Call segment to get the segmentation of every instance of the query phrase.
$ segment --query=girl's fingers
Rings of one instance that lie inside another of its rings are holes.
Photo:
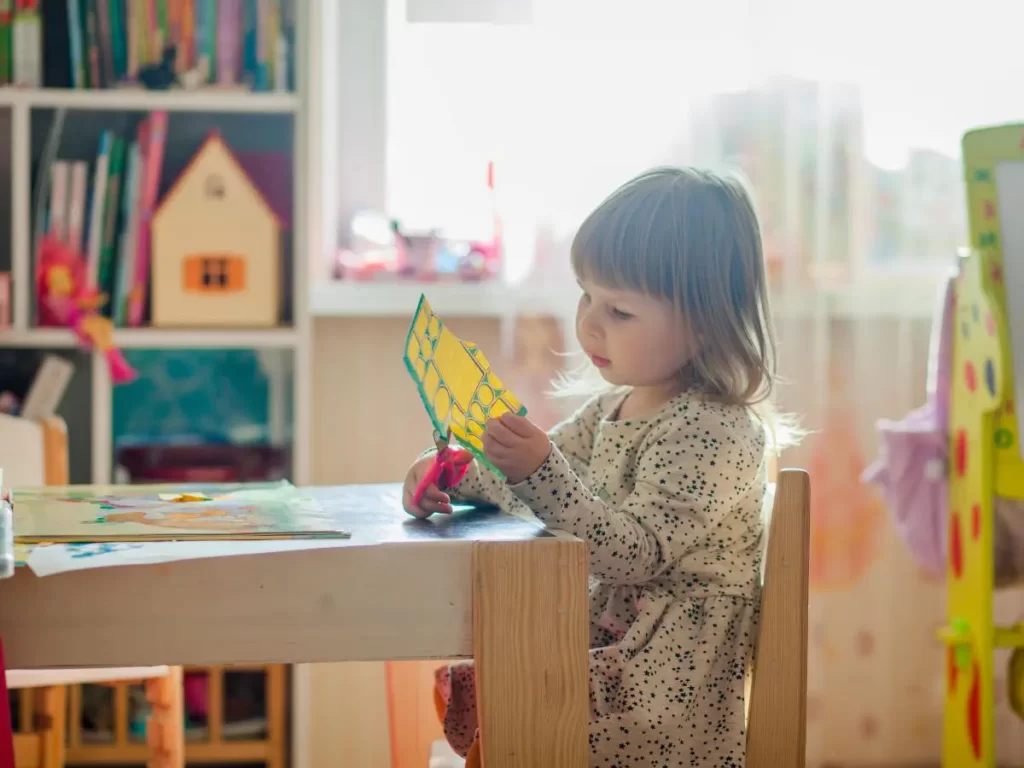
[[[520,438],[499,420],[489,420],[486,425],[483,438],[486,444],[488,437],[494,442],[507,448],[513,447]]]
[[[493,457],[502,458],[508,455],[512,451],[509,447],[501,443],[491,435],[485,433],[482,441],[485,454],[489,458]]]
[[[425,518],[435,513],[450,514],[452,510],[449,496],[434,484],[429,485],[423,494],[418,504],[414,502],[413,495],[416,484],[407,484],[403,491],[403,507],[408,514],[420,518]]]
[[[447,501],[441,501],[435,498],[429,498],[426,494],[421,501],[419,507],[429,515],[434,513],[445,514],[451,514],[453,510],[451,504]]]
[[[440,503],[449,503],[450,499],[447,493],[439,489],[437,485],[431,484],[426,489],[421,500],[426,499]]]
[[[431,513],[413,502],[412,493],[408,490],[403,493],[403,509],[410,515],[417,518],[423,518],[428,517]]]
[[[537,429],[527,418],[513,413],[505,413],[500,418],[499,423],[513,434],[521,438],[527,438],[532,436]]]

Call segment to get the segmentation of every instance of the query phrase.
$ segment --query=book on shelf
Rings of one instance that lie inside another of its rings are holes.
[[[175,53],[166,63],[167,75],[198,87],[242,88],[262,92],[294,90],[294,48],[296,3],[306,0],[0,0],[0,85],[86,89],[140,87],[140,74],[162,64],[171,46]]]
[[[87,281],[109,299],[102,311],[120,327],[137,327],[143,324],[148,291],[150,250],[149,222],[156,205],[162,176],[168,118],[166,111],[151,112],[140,121],[134,135],[122,136],[109,129],[102,132],[90,175],[89,162],[57,159],[50,166],[51,194],[43,215],[47,233],[70,245],[85,257]]]

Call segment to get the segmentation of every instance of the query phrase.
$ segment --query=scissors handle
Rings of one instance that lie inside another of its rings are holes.
[[[413,503],[419,505],[427,489],[432,485],[436,485],[439,489],[443,490],[456,485],[463,479],[468,469],[468,462],[456,463],[457,459],[463,451],[458,448],[447,446],[437,452],[432,463],[413,493]]]

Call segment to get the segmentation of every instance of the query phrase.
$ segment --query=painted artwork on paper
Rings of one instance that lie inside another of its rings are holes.
[[[229,484],[194,487],[148,485],[49,487],[13,491],[15,540],[19,543],[98,543],[102,542],[284,538],[345,538],[348,534],[337,527],[319,502],[304,495],[289,482],[276,484],[249,485]]]
[[[434,426],[442,436],[450,429],[454,438],[474,453],[477,458],[490,466],[483,456],[482,437],[485,423],[506,413],[526,414],[526,409],[493,372],[488,360],[475,344],[458,339],[444,324],[433,311],[425,296],[421,296],[406,339],[404,362],[416,385],[423,403]]]

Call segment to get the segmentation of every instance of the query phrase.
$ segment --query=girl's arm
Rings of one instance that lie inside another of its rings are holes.
[[[600,398],[594,398],[584,405],[572,416],[557,425],[548,433],[555,450],[560,452],[574,472],[583,475],[588,467],[597,426],[602,414]],[[493,472],[474,461],[470,464],[466,477],[449,493],[455,499],[466,501],[479,501],[494,504],[513,514],[533,516],[527,505],[513,493],[509,485]]]
[[[716,534],[729,535],[718,527],[760,476],[764,446],[762,431],[752,423],[748,429],[738,418],[739,431],[722,426],[729,415],[720,408],[698,406],[697,418],[667,422],[653,431],[638,462],[635,485],[631,494],[618,506],[609,505],[590,492],[561,451],[554,449],[544,464],[529,478],[511,489],[547,527],[564,530],[589,542],[591,575],[608,584],[638,584],[654,579],[695,546],[706,545]]]

